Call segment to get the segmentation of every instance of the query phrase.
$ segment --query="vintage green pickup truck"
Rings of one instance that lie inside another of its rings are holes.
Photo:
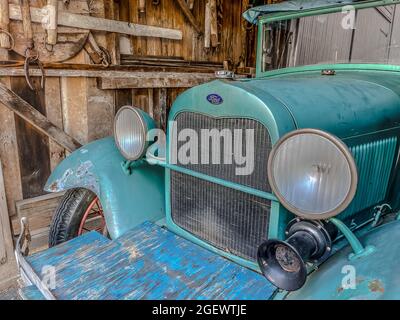
[[[29,256],[25,250],[28,232],[26,220],[21,221],[25,231],[20,237],[16,253],[22,277],[27,285],[21,292],[26,298],[67,299],[400,299],[400,274],[396,271],[400,260],[400,174],[399,165],[400,109],[400,1],[315,0],[311,1],[292,1],[250,8],[243,17],[258,26],[257,71],[255,79],[235,79],[221,72],[223,78],[188,90],[178,97],[171,108],[167,133],[157,130],[151,117],[138,108],[127,106],[120,109],[115,118],[115,136],[92,142],[73,153],[54,170],[45,187],[48,192],[67,191],[53,219],[47,251]],[[91,231],[96,222],[102,233]]]

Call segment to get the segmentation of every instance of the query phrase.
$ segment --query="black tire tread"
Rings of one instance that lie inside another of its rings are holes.
[[[89,190],[81,188],[68,190],[59,204],[55,212],[50,226],[49,235],[49,248],[69,240],[77,236],[80,223],[87,208],[96,196],[94,193]]]

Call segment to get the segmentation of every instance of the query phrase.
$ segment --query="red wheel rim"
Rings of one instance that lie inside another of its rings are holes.
[[[84,214],[81,221],[78,231],[78,236],[79,236],[87,232],[94,231],[100,232],[100,233],[104,234],[106,229],[106,225],[104,217],[102,208],[98,197],[95,197],[89,205]]]

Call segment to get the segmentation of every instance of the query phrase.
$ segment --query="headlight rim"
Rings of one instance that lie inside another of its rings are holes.
[[[149,130],[147,123],[144,117],[141,112],[140,108],[133,106],[127,105],[121,107],[116,114],[114,118],[114,123],[113,127],[114,139],[117,147],[119,151],[124,158],[129,161],[134,161],[138,160],[143,157],[147,150],[147,134]],[[121,148],[120,143],[117,138],[117,120],[120,114],[121,113],[127,109],[128,109],[132,111],[137,115],[140,122],[141,127],[142,131],[141,130],[143,140],[144,142],[141,147],[140,151],[136,154],[140,154],[140,156],[134,158],[127,155],[123,149]]]
[[[323,130],[311,128],[304,128],[291,131],[279,139],[273,147],[269,155],[267,172],[270,186],[272,191],[281,204],[288,210],[300,218],[311,220],[326,220],[336,216],[343,212],[350,204],[353,200],[357,191],[358,181],[358,169],[354,158],[350,150],[342,140],[336,136]],[[327,139],[337,147],[345,157],[348,165],[349,165],[351,181],[349,191],[341,204],[332,210],[321,214],[315,213],[307,213],[300,210],[292,205],[282,196],[277,187],[272,168],[274,158],[281,145],[287,140],[299,134],[315,134]]]

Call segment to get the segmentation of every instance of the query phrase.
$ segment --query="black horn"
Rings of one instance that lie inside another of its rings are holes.
[[[264,276],[271,282],[279,288],[289,291],[294,291],[300,289],[305,283],[307,276],[306,262],[322,263],[330,255],[332,240],[336,235],[337,230],[332,224],[315,221],[305,221],[295,220],[288,224],[287,233],[288,237],[286,241],[271,239],[261,244],[258,249],[257,259],[260,268]]]

